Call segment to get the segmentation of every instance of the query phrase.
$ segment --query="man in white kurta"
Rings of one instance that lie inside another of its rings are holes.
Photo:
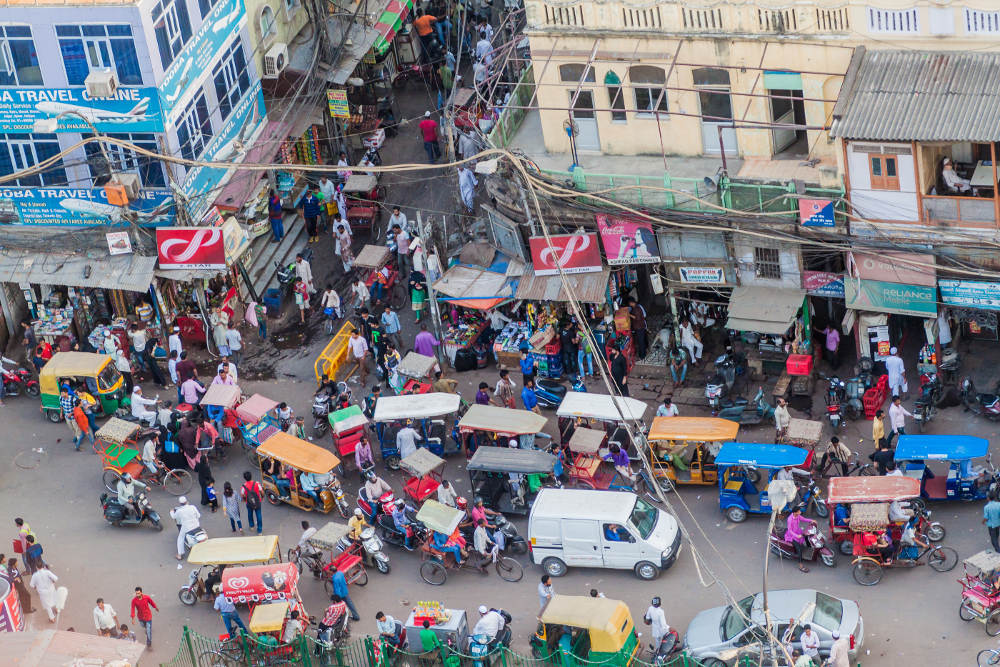
[[[310,263],[300,254],[296,256],[296,276],[302,280],[311,295],[315,290],[313,280],[313,276]]]
[[[41,605],[48,615],[50,622],[55,622],[56,618],[56,588],[55,584],[59,578],[49,570],[46,565],[42,564],[31,577],[29,585],[36,590],[39,596]]]
[[[897,347],[892,347],[890,351],[890,356],[885,359],[885,363],[890,391],[890,396],[901,396],[904,392],[906,388],[905,375],[905,366],[903,360],[899,357]]]
[[[658,649],[660,642],[665,635],[669,632],[670,628],[666,621],[664,612],[661,606],[661,601],[659,597],[653,597],[651,605],[647,608],[644,618],[650,622],[650,630],[653,641],[653,648],[654,652]]]

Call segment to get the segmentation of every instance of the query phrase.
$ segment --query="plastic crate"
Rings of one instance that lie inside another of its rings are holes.
[[[805,376],[811,374],[813,366],[813,357],[810,355],[796,354],[790,354],[786,361],[786,370],[789,375],[798,376]]]

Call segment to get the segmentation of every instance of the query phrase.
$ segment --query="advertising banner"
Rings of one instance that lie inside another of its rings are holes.
[[[116,255],[132,253],[131,239],[128,232],[112,232],[106,234],[107,241],[110,255]]]
[[[297,567],[292,563],[278,563],[274,564],[245,567],[230,567],[224,571],[222,581],[222,592],[228,600],[234,603],[244,603],[295,598],[298,575]]]
[[[799,203],[800,221],[802,226],[813,227],[835,227],[834,206],[832,200],[822,199],[799,199]]]
[[[658,263],[660,259],[656,239],[650,223],[638,222],[597,214],[596,219],[607,259],[608,265],[623,265],[649,263]]]
[[[802,271],[802,287],[806,290],[809,295],[826,297],[845,298],[844,278],[843,274],[817,271]]]
[[[93,133],[87,123],[76,114],[80,114],[96,127],[99,132],[110,133],[136,132],[149,133],[164,132],[164,126],[157,89],[152,87],[120,87],[111,98],[91,98],[84,87],[76,88],[0,88],[0,133],[32,133],[34,121],[57,117],[61,113],[68,112],[59,121],[55,132],[74,132]]]
[[[109,204],[104,188],[9,188],[0,186],[0,225],[7,224],[78,226],[125,223],[121,207]],[[144,190],[140,191],[139,200],[129,203],[129,210],[136,212],[140,226],[170,225],[174,220],[173,197],[169,191]]]
[[[1000,283],[976,281],[944,280],[938,282],[942,302],[947,304],[961,307],[985,310],[1000,310]]]
[[[894,252],[883,252],[876,254],[852,252],[851,256],[859,278],[866,280],[932,287],[936,285],[935,256],[928,254],[921,254]]]
[[[725,270],[721,267],[678,267],[681,283],[698,284],[726,284]]]
[[[893,313],[923,317],[937,317],[936,288],[918,285],[911,285],[869,280],[848,279],[845,284],[846,307],[856,310],[884,313]]]
[[[226,268],[225,242],[222,228],[216,227],[162,227],[155,230],[159,264],[160,269],[199,269],[222,270]]]
[[[596,234],[564,234],[562,235],[551,235],[551,249],[545,237],[530,237],[529,244],[535,275],[558,275],[560,266],[565,273],[598,272],[602,270],[601,256]]]
[[[329,112],[331,117],[346,118],[350,118],[350,111],[348,102],[346,89],[331,89],[327,91]]]

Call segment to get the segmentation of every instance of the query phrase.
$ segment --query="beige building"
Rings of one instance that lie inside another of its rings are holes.
[[[288,63],[295,51],[297,36],[309,21],[309,15],[302,3],[313,0],[244,0],[248,18],[248,33],[252,44],[255,67],[265,80],[275,78]],[[283,52],[285,62],[283,66],[280,61]],[[308,43],[311,36],[303,43]]]

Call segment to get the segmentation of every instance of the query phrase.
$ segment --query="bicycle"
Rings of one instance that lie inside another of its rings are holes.
[[[245,664],[244,659],[244,652],[241,637],[238,635],[234,637],[230,636],[220,642],[219,647],[215,650],[202,653],[198,658],[197,663],[197,667],[237,667]]]
[[[185,494],[193,485],[193,478],[187,470],[181,469],[168,469],[161,461],[156,460],[157,470],[156,475],[150,475],[144,464],[140,464],[142,469],[137,469],[139,474],[132,474],[136,479],[150,487],[157,487],[161,488],[171,495],[178,496]],[[117,493],[117,484],[121,477],[120,473],[112,467],[104,469],[103,478],[104,487],[110,492]]]
[[[873,463],[863,463],[860,458],[858,452],[852,452],[851,456],[846,463],[847,467],[846,474],[840,476],[850,476],[854,475],[863,476],[876,476],[877,472]],[[844,471],[840,468],[841,462],[828,455],[825,465],[821,467],[817,468],[817,474],[822,478],[828,477],[831,469]]]
[[[322,577],[324,570],[324,564],[321,558],[322,554],[320,552],[308,553],[303,553],[300,545],[287,550],[287,561],[295,564],[300,574],[306,570],[310,571],[314,577],[318,579]]]
[[[992,649],[984,649],[977,654],[977,665],[980,667],[985,667],[989,665],[1000,665],[1000,648],[994,648]]]

